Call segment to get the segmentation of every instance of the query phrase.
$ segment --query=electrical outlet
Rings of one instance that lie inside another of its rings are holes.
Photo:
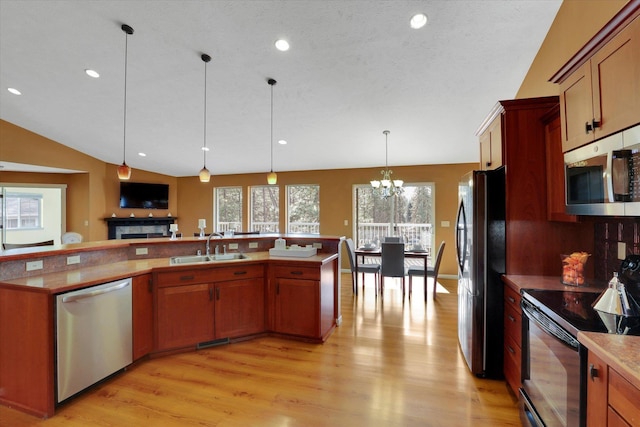
[[[348,221],[346,218],[344,221],[344,226],[348,226]]]
[[[251,242],[249,243],[249,247],[250,249],[254,249],[258,248],[258,242]]]
[[[316,242],[314,243],[313,244],[313,248],[320,249],[322,249],[322,243]]]
[[[617,253],[617,258],[620,260],[622,260],[626,258],[626,243],[624,242],[618,242]]]
[[[80,262],[80,256],[78,255],[74,256],[68,256],[67,259],[67,265],[79,264]]]
[[[26,262],[26,271],[31,271],[36,270],[43,269],[43,261],[41,260],[37,260],[39,261],[34,261]]]
[[[148,248],[144,247],[140,247],[142,248],[136,248],[136,255],[148,255]]]
[[[237,250],[238,248],[238,243],[229,243],[228,247],[230,251],[231,250]]]

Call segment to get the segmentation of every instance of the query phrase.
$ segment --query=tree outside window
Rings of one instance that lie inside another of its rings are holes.
[[[279,232],[279,187],[267,185],[265,186],[254,186],[250,187],[250,231],[258,231],[262,233],[270,233]]]
[[[219,187],[215,189],[215,204],[214,229],[219,232],[223,232],[229,230],[238,231],[242,231],[242,187]]]
[[[294,233],[320,234],[319,199],[319,193],[320,189],[319,185],[290,185],[286,187],[287,195],[287,233]]]

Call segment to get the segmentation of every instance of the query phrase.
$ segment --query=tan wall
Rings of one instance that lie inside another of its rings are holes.
[[[547,81],[583,47],[628,1],[624,0],[564,0],[549,31],[528,72],[515,98],[524,98],[555,95],[559,94],[558,86]]]
[[[320,186],[320,234],[327,235],[353,237],[353,184],[367,184],[372,179],[379,176],[380,168],[329,170],[278,173],[278,185],[280,189],[280,229],[285,230],[285,186],[289,184],[316,184]],[[454,230],[458,201],[458,182],[461,176],[473,169],[477,169],[478,164],[450,164],[401,167],[393,167],[394,175],[402,179],[407,183],[430,182],[435,183],[436,210],[435,215],[435,241],[437,246],[441,240],[445,240],[447,245],[441,267],[442,274],[457,275],[457,269],[454,252]],[[208,184],[201,183],[197,177],[178,178],[179,229],[188,236],[197,231],[197,219],[207,218],[207,232],[213,231],[213,187],[236,186],[243,186],[243,230],[248,230],[248,187],[254,185],[266,185],[266,173],[254,174],[214,176]],[[446,228],[441,227],[441,221],[449,221],[450,226]],[[342,268],[349,268],[345,258]],[[348,220],[348,226],[344,225],[344,220]]]

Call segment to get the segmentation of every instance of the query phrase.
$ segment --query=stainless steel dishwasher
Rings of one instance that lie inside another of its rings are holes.
[[[57,403],[62,401],[132,363],[132,278],[128,278],[58,295],[56,299],[57,369]]]

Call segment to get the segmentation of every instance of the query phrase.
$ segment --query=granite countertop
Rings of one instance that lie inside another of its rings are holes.
[[[278,257],[272,256],[267,252],[253,252],[245,254],[250,258],[235,260],[228,260],[204,263],[174,265],[170,264],[169,258],[160,258],[123,261],[65,271],[44,274],[36,276],[11,279],[0,282],[0,287],[26,289],[30,291],[56,294],[98,284],[149,273],[155,270],[188,269],[203,269],[230,266],[236,264],[244,264],[263,263],[267,261],[272,261],[296,263],[322,264],[330,261],[337,257],[337,254],[322,253],[309,257],[302,258],[294,257]]]
[[[636,387],[640,389],[640,336],[631,336],[599,333],[595,332],[578,332],[578,341],[599,357],[607,364],[619,373]]]

